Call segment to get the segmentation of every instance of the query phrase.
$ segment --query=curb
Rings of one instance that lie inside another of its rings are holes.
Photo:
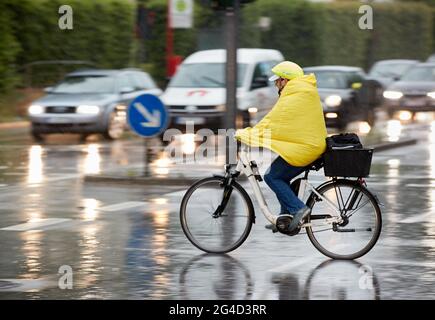
[[[397,142],[393,142],[375,145],[369,147],[374,149],[374,152],[378,152],[392,149],[406,146],[413,145],[417,144],[418,140],[416,139],[405,139],[407,140],[402,140]]]
[[[0,123],[0,130],[3,129],[7,129],[22,128],[26,128],[30,126],[30,122],[28,121],[18,121],[16,122],[10,122]]]
[[[145,185],[162,185],[183,186],[190,185],[194,183],[203,178],[203,177],[190,178],[182,177],[177,178],[175,177],[164,178],[150,177],[131,177],[117,176],[95,175],[88,175],[84,177],[84,182],[105,183],[116,183],[129,184],[138,185],[136,184]]]

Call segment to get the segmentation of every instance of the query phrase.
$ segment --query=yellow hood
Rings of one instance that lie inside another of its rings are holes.
[[[290,164],[297,167],[305,166],[311,163],[324,153],[326,146],[325,138],[327,137],[327,132],[322,108],[316,85],[316,80],[315,75],[311,74],[296,78],[288,82],[282,91],[280,96],[277,102],[273,108],[257,125],[252,128],[249,127],[241,130],[237,130],[235,137],[242,142],[254,147],[264,147],[273,151],[278,154]]]

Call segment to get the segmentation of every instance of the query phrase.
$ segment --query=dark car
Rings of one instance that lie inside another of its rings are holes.
[[[382,60],[375,63],[371,68],[368,74],[368,78],[375,79],[381,83],[384,89],[394,82],[399,80],[401,76],[405,74],[409,69],[416,65],[419,61],[415,60],[403,59],[393,59],[389,60]]]
[[[351,121],[366,121],[372,124],[374,120],[374,113],[372,103],[365,103],[361,93],[367,82],[366,74],[361,68],[345,66],[318,66],[303,68],[306,74],[314,73],[317,79],[317,85],[323,108],[327,126],[336,127],[342,129]]]
[[[117,139],[122,135],[126,127],[126,108],[133,99],[142,94],[146,93],[161,95],[162,91],[158,88],[150,76],[146,73],[136,69],[125,69],[121,70],[89,70],[77,71],[69,74],[59,83],[53,87],[46,89],[47,95],[33,102],[28,111],[32,127],[31,132],[34,138],[38,140],[43,138],[42,134],[59,133],[79,133],[84,137],[89,134],[96,133],[101,133],[108,139]]]
[[[415,115],[416,112],[435,111],[435,63],[420,63],[403,75],[400,81],[396,82],[389,86],[387,90],[383,94],[386,101],[385,105],[391,117],[396,111],[408,111]]]

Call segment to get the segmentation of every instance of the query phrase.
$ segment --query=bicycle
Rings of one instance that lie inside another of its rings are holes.
[[[370,192],[364,179],[360,176],[355,180],[347,178],[332,177],[317,187],[308,182],[309,173],[313,170],[317,171],[324,167],[324,156],[304,168],[304,176],[293,181],[291,187],[302,201],[309,194],[305,203],[312,210],[299,229],[292,233],[286,235],[293,236],[299,234],[304,228],[313,246],[323,254],[334,259],[352,260],[361,257],[371,250],[376,243],[381,233],[382,221],[381,212],[377,197]],[[246,145],[239,153],[239,159],[235,167],[230,165],[225,165],[225,175],[216,175],[201,180],[192,185],[187,191],[182,200],[180,208],[180,219],[183,232],[192,244],[203,251],[211,253],[227,253],[236,249],[247,239],[256,218],[252,201],[245,189],[237,181],[241,173],[246,175],[261,210],[267,220],[276,225],[280,217],[271,213],[259,185],[262,179],[255,161],[249,159]],[[285,229],[279,231],[285,234]]]

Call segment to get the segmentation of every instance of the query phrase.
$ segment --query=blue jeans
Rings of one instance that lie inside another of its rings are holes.
[[[305,207],[305,205],[297,196],[290,187],[290,183],[292,179],[304,171],[304,167],[295,167],[289,164],[279,156],[273,162],[264,175],[264,179],[268,186],[274,191],[281,206],[281,213],[294,214],[301,209]]]

